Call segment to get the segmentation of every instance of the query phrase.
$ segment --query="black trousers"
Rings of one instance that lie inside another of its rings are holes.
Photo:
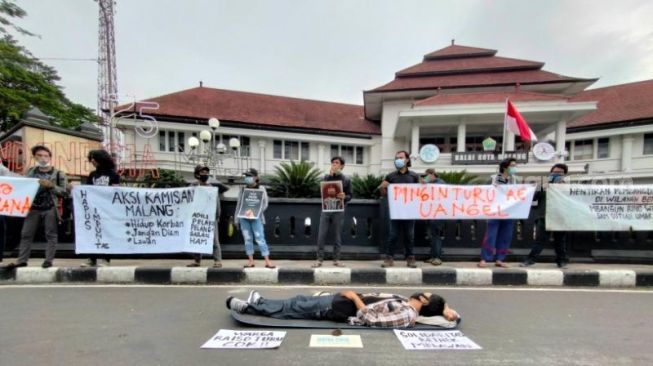
[[[568,262],[566,243],[567,239],[567,232],[561,231],[555,231],[549,232],[545,231],[545,220],[538,220],[537,225],[538,235],[538,239],[528,255],[528,260],[536,263],[536,261],[545,246],[552,242],[556,256],[556,263],[560,265]]]

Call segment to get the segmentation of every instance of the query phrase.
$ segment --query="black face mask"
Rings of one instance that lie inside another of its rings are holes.
[[[208,175],[199,175],[198,179],[203,183],[206,183],[208,181],[209,177]]]

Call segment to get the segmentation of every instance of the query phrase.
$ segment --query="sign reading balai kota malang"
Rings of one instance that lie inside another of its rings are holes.
[[[158,253],[189,252],[211,254],[212,250],[218,191],[216,187],[194,187],[167,189],[145,189],[121,187],[77,186],[73,189],[75,228],[76,253],[109,254]]]

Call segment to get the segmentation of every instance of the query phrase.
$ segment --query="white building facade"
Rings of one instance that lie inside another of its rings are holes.
[[[465,171],[484,177],[496,172],[498,159],[508,156],[519,156],[519,175],[541,177],[547,174],[552,164],[563,161],[569,165],[573,179],[584,180],[590,177],[631,180],[642,183],[653,183],[653,85],[652,81],[585,91],[596,80],[564,76],[542,70],[543,63],[495,56],[495,50],[452,45],[426,55],[422,62],[396,73],[394,80],[378,88],[364,92],[364,106],[359,106],[199,87],[147,100],[159,106],[146,113],[157,120],[157,131],[147,134],[137,132],[149,119],[138,114],[138,103],[131,114],[116,119],[116,126],[124,132],[128,152],[124,158],[129,161],[153,160],[158,168],[177,170],[189,178],[198,159],[197,153],[222,143],[225,149],[214,161],[215,172],[221,179],[237,183],[241,172],[251,167],[270,175],[282,161],[309,160],[326,173],[332,156],[343,156],[346,161],[346,173],[350,175],[383,174],[393,169],[394,153],[399,150],[408,150],[413,158],[413,169],[419,172],[431,167],[439,171]],[[548,141],[555,152],[544,160],[537,159],[530,148],[508,132],[506,136],[506,154],[502,154],[505,99],[510,99],[526,120],[540,141]],[[194,148],[189,145],[189,139],[202,137],[202,130],[211,131],[211,139]],[[419,153],[425,145],[435,145],[440,154],[427,156]],[[487,151],[483,144],[489,137],[498,143],[492,151]],[[628,100],[630,113],[623,113],[616,100]],[[210,118],[221,120],[220,127],[212,129],[207,125]]]

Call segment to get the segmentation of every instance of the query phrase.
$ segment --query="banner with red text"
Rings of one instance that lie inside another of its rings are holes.
[[[535,189],[534,185],[519,184],[513,185],[452,185],[430,184],[391,184],[388,189],[388,197],[390,212],[390,218],[396,220],[448,220],[471,219],[524,219],[528,217]]]
[[[28,213],[39,187],[39,183],[38,179],[17,177],[0,176],[0,215],[6,216],[25,217]]]

